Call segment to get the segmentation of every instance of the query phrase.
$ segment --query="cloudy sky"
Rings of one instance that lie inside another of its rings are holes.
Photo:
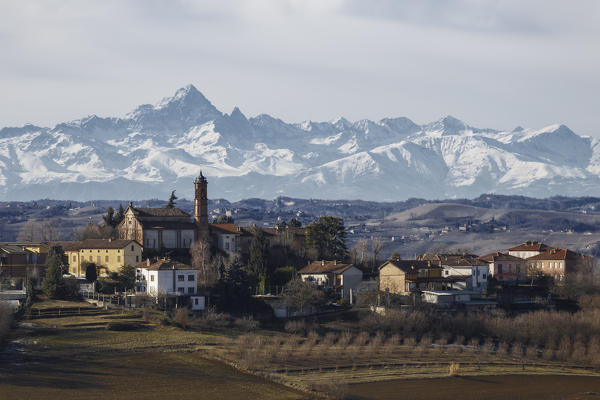
[[[540,127],[557,122],[566,124],[580,134],[600,136],[600,1],[499,0],[415,1],[383,0],[228,0],[210,1],[104,0],[100,1],[0,0],[0,126],[14,126],[32,123],[48,126],[89,115],[121,116],[142,103],[153,103],[191,82],[225,113],[237,105],[250,117],[264,112],[291,122],[306,120],[329,120],[341,115],[351,120],[403,116],[424,124],[449,113],[475,126],[510,129],[515,126]]]

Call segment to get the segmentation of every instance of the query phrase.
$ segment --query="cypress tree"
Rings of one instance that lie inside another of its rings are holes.
[[[52,299],[63,298],[66,294],[66,284],[63,277],[63,269],[64,265],[63,260],[63,252],[61,246],[53,246],[49,251],[46,264],[46,272],[43,284],[43,292],[47,297]]]

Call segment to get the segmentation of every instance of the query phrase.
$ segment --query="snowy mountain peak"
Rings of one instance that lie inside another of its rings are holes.
[[[211,102],[199,91],[191,84],[177,90],[173,96],[164,98],[157,103],[154,107],[156,109],[161,109],[174,106],[201,107],[207,107],[214,108]]]
[[[232,200],[253,197],[272,198],[282,194],[306,198],[358,198],[368,200],[391,201],[414,197],[429,198],[472,197],[491,192],[545,197],[556,194],[583,195],[600,195],[600,141],[581,137],[564,125],[553,125],[540,129],[516,129],[508,132],[474,128],[449,115],[429,124],[419,125],[404,117],[382,119],[376,122],[366,119],[353,122],[340,118],[327,122],[288,123],[265,113],[248,119],[236,106],[230,114],[222,114],[194,85],[187,85],[154,105],[141,105],[124,118],[104,118],[93,115],[77,120],[59,124],[52,129],[30,126],[0,129],[0,200],[51,198],[84,200],[121,197],[135,199],[165,197],[174,189],[188,198],[193,195],[191,183],[200,169],[210,177],[210,197],[223,197]]]

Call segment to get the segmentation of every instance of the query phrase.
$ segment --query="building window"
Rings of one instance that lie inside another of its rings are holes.
[[[195,290],[195,288],[193,287],[189,287],[188,290],[188,294],[194,294]]]
[[[228,250],[229,250],[230,246],[228,242],[226,243],[225,244],[225,249]]]
[[[105,256],[105,262],[108,263],[109,261],[109,256],[107,256],[109,255]]]
[[[199,304],[199,302],[198,298],[195,298],[194,300],[194,304],[197,305]]]
[[[139,256],[136,255],[136,262],[139,262]]]
[[[153,283],[155,279],[155,276],[154,275],[150,275],[150,279]]]
[[[185,294],[185,288],[181,287],[178,287],[177,290],[178,292],[183,294],[184,292]]]
[[[117,256],[117,262],[120,262],[121,261],[121,257],[119,256]]]
[[[131,245],[131,251],[134,251],[134,247],[135,246]]]
[[[188,275],[188,281],[193,281],[195,280],[195,276],[193,275]]]
[[[185,276],[183,275],[178,275],[178,281],[183,281],[185,280]]]
[[[502,272],[502,264],[498,264],[498,273],[501,274]]]
[[[101,256],[97,256],[97,263],[100,264],[101,262]]]

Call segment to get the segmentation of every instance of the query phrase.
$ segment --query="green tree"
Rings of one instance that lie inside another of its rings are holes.
[[[175,190],[172,191],[167,204],[164,208],[171,209],[175,208],[176,202],[176,201],[178,198],[175,194]]]
[[[250,247],[248,266],[250,274],[254,279],[259,288],[260,292],[264,293],[269,283],[270,277],[270,272],[268,266],[269,253],[268,244],[264,232],[261,228],[256,227],[253,232],[253,236]]]
[[[61,246],[52,246],[49,251],[46,263],[46,272],[42,288],[45,295],[50,298],[55,299],[64,298],[66,295],[66,283],[63,277],[64,267],[64,254]]]
[[[119,206],[119,208],[114,218],[115,223],[115,227],[120,224],[123,220],[125,216],[125,211],[121,203]]]
[[[107,209],[106,215],[103,215],[102,217],[104,221],[104,225],[108,227],[108,226],[113,227],[115,226],[114,217],[114,210],[112,206],[109,206]]]
[[[247,311],[248,306],[250,299],[250,278],[247,272],[240,263],[238,258],[236,257],[230,262],[224,264],[222,273],[217,286],[217,289],[220,295],[220,304],[226,311],[236,313],[243,313]]]
[[[136,268],[130,265],[125,265],[120,268],[118,275],[116,279],[123,290],[126,291],[135,287],[136,279]]]
[[[234,222],[234,218],[225,214],[221,214],[216,220],[216,224],[233,224]]]
[[[323,303],[324,300],[320,297],[316,288],[312,283],[298,279],[294,279],[286,284],[283,291],[283,297],[285,304],[289,307],[296,308],[302,312],[308,306],[317,306]]]
[[[96,281],[98,277],[97,266],[94,262],[84,261],[82,264],[82,269],[86,270],[85,271],[86,280],[91,283],[95,282]]]
[[[396,261],[401,260],[401,257],[399,252],[398,251],[394,251],[391,256],[390,259],[392,261]]]
[[[299,228],[303,225],[301,223],[298,219],[294,218],[291,218],[288,223],[288,226],[291,227],[295,228]]]
[[[313,222],[306,227],[306,242],[307,246],[316,250],[318,259],[329,259],[344,260],[347,254],[346,237],[346,233],[343,220],[342,218],[330,216],[320,216],[317,221]]]

